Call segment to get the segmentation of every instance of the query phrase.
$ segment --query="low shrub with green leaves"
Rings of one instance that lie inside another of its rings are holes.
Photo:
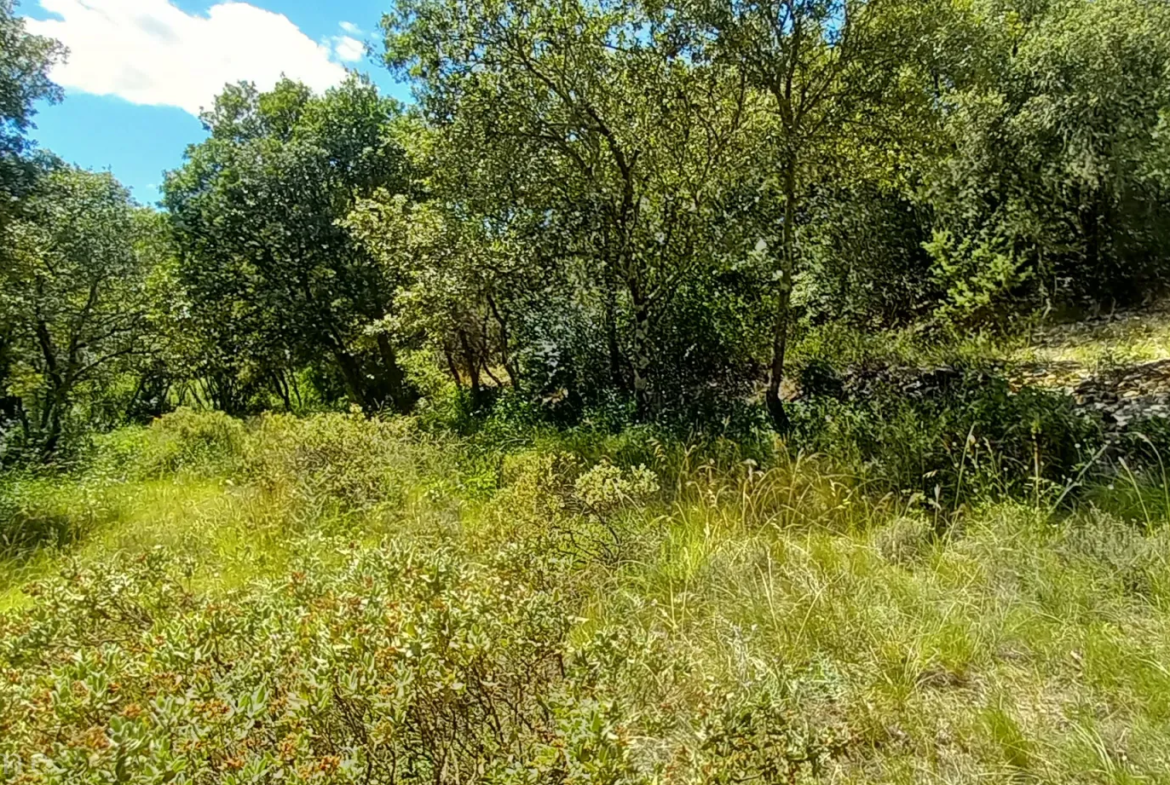
[[[826,395],[810,397],[796,408],[794,442],[805,450],[823,452],[852,460],[861,473],[883,490],[915,492],[937,506],[954,507],[969,498],[1023,497],[1056,493],[1076,482],[1091,465],[1104,440],[1100,424],[1075,408],[1073,400],[1064,394],[1031,387],[1015,390],[1002,375],[965,369],[938,389],[921,394],[893,383],[879,384],[872,394],[852,401]]]
[[[125,780],[199,782],[467,782],[506,779],[510,768],[546,767],[550,772],[570,763],[557,750],[575,742],[580,756],[592,754],[588,741],[565,739],[564,711],[549,704],[565,671],[566,637],[573,615],[556,594],[542,593],[461,561],[445,548],[424,554],[392,547],[331,554],[336,564],[308,563],[283,583],[262,583],[218,599],[190,592],[186,580],[192,567],[158,552],[99,566],[80,567],[25,589],[37,599],[34,612],[4,619],[0,668],[7,676],[0,687],[0,764],[6,782],[100,783]]]
[[[334,503],[346,510],[363,510],[382,504],[400,503],[414,474],[417,452],[410,438],[408,421],[391,421],[366,418],[359,413],[326,414],[304,419],[288,415],[263,415],[253,423],[244,451],[242,475],[270,493],[295,496],[303,500]]]
[[[155,420],[145,429],[131,428],[104,436],[98,450],[98,458],[107,470],[126,472],[139,477],[160,477],[182,472],[208,476],[232,472],[242,454],[246,435],[245,423],[217,410],[199,411],[187,408],[180,408]]]
[[[27,553],[38,548],[66,546],[84,534],[89,525],[103,514],[104,502],[99,488],[91,483],[64,483],[51,474],[44,475],[28,472],[0,473],[0,556],[14,556]]]
[[[696,681],[696,704],[681,715],[667,702],[639,717],[620,689],[650,664],[683,683],[694,679],[661,635],[605,630],[572,641],[570,632],[578,622],[570,596],[515,580],[515,571],[495,560],[476,564],[447,546],[423,551],[392,546],[360,550],[323,539],[323,550],[280,582],[262,582],[217,598],[190,589],[194,563],[160,550],[90,566],[68,565],[59,575],[24,587],[35,603],[30,611],[0,617],[0,770],[6,781],[23,783],[194,782],[468,783],[651,783],[655,771],[675,782],[731,782],[748,773],[776,784],[819,771],[847,741],[838,729],[812,728],[785,698]],[[632,723],[673,729],[670,754],[633,736]]]
[[[492,507],[509,520],[509,528],[529,537],[542,548],[550,548],[561,554],[586,562],[599,559],[613,561],[629,555],[641,532],[629,513],[643,511],[658,496],[661,489],[657,475],[644,465],[622,468],[604,458],[590,467],[575,455],[561,452],[526,451],[506,458],[500,468],[504,486]]]

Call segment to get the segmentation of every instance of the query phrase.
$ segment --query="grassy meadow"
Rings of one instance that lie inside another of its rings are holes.
[[[1110,473],[1100,452],[1070,463],[1065,481],[1046,480],[1039,447],[1061,404],[1033,401],[1032,468],[988,459],[1010,453],[1012,430],[947,423],[963,439],[959,452],[931,452],[946,439],[918,422],[857,410],[847,432],[839,403],[818,437],[836,440],[839,451],[802,451],[774,437],[677,439],[644,427],[614,433],[488,424],[470,436],[437,430],[418,418],[368,419],[359,414],[267,415],[248,421],[186,410],[99,438],[85,464],[66,475],[9,474],[0,487],[8,554],[0,581],[0,767],[5,782],[1108,782],[1163,782],[1170,765],[1170,506],[1160,474],[1122,459]],[[951,472],[935,470],[919,489],[897,487],[908,449],[922,462],[952,460]],[[874,428],[886,441],[866,452]],[[1003,444],[978,439],[995,430]]]

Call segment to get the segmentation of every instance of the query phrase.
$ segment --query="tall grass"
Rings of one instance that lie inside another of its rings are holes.
[[[191,781],[431,782],[1155,782],[1170,769],[1170,545],[1162,477],[1148,467],[1076,493],[977,493],[974,463],[955,467],[959,504],[941,515],[929,498],[884,487],[848,454],[802,453],[777,440],[743,447],[719,438],[685,444],[643,434],[537,433],[494,452],[472,439],[439,436],[410,424],[339,415],[261,418],[246,424],[184,413],[111,438],[88,474],[53,481],[14,478],[24,509],[60,510],[70,537],[40,542],[9,585],[0,638],[0,771],[6,781],[164,781],[180,772]]]

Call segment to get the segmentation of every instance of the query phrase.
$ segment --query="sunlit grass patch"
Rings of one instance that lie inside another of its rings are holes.
[[[89,574],[114,585],[135,576],[165,646],[186,646],[178,631],[214,628],[223,649],[249,659],[258,641],[328,653],[315,676],[321,711],[301,718],[352,739],[390,732],[374,710],[342,719],[391,677],[393,639],[367,662],[357,641],[384,634],[393,606],[375,612],[368,603],[414,585],[418,617],[474,632],[478,613],[506,614],[531,601],[558,624],[521,643],[495,618],[482,620],[492,650],[558,652],[544,677],[509,681],[535,734],[496,730],[490,719],[465,706],[470,758],[487,767],[510,754],[538,769],[553,749],[576,765],[605,758],[606,782],[704,782],[732,778],[802,782],[1158,781],[1170,755],[1170,529],[1159,514],[1122,514],[1143,505],[1104,485],[1055,508],[1050,494],[992,500],[966,490],[962,505],[942,513],[920,497],[878,492],[840,456],[792,454],[778,441],[762,462],[725,445],[689,446],[577,435],[579,451],[550,436],[503,453],[464,456],[466,446],[394,424],[336,415],[309,422],[276,417],[249,424],[231,464],[196,457],[170,472],[136,470],[66,478],[28,492],[48,509],[76,510],[78,535],[58,546],[44,547],[9,570],[3,603],[16,630],[41,609],[43,586]],[[426,700],[456,706],[472,672],[454,653]],[[282,738],[252,741],[213,765],[265,766]],[[243,707],[242,678],[225,671],[203,685],[216,700]],[[1161,488],[1148,472],[1133,485],[1150,511]],[[338,754],[339,767],[360,759],[363,741]],[[296,754],[319,761],[323,752],[304,739]],[[410,703],[404,712],[439,711],[437,703]],[[478,586],[471,606],[452,586]],[[97,649],[83,642],[73,649],[88,663]],[[114,719],[101,714],[105,737],[113,741]],[[92,728],[61,722],[79,740]],[[409,577],[393,564],[406,559],[418,572]],[[141,572],[157,558],[170,573]],[[170,580],[183,607],[166,604]],[[126,652],[135,669],[154,667]],[[416,750],[416,766],[435,765]]]
[[[1170,358],[1170,313],[1164,307],[1143,312],[1123,313],[1113,318],[1064,324],[1056,324],[1040,330],[1028,344],[1017,349],[1013,356],[1022,361],[1047,363],[1074,362],[1096,371],[1118,366],[1149,362]]]
[[[833,683],[833,710],[849,718],[859,759],[842,765],[840,774],[848,780],[876,766],[884,775],[912,781],[1012,776],[1070,777],[1085,754],[1109,769],[1117,782],[1157,771],[1168,746],[1151,729],[1166,725],[1164,673],[1156,665],[1169,630],[1161,607],[1127,594],[1109,561],[1079,559],[1075,531],[1093,523],[1080,519],[1057,523],[1032,508],[1008,505],[986,510],[960,531],[936,537],[925,527],[891,515],[865,531],[837,532],[823,528],[746,530],[718,526],[720,518],[682,510],[671,517],[655,561],[626,569],[621,582],[591,609],[593,627],[638,621],[647,629],[657,629],[710,679],[735,679],[747,662],[783,681]],[[1111,735],[1143,725],[1143,741],[1119,757],[1087,742],[1092,733]],[[821,699],[803,709],[814,714],[826,711]]]

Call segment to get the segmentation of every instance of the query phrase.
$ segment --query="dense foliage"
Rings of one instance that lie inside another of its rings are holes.
[[[1105,380],[1118,357],[1078,348],[1094,383],[1035,385],[1043,338],[1027,334],[1028,353],[990,356],[987,341],[1011,343],[1054,311],[1090,312],[1158,297],[1170,270],[1170,5],[1138,0],[398,0],[382,19],[385,65],[416,88],[404,107],[355,74],[320,95],[297,83],[227,85],[203,118],[205,136],[166,177],[159,209],[137,205],[112,175],[67,166],[28,140],[35,102],[60,98],[48,75],[62,48],[26,33],[9,0],[0,0],[0,781],[20,783],[468,783],[1155,782],[1170,769],[1170,491],[1170,398],[1139,412],[1140,379]],[[1170,357],[1170,317],[1147,347],[1121,347],[1126,363]]]
[[[235,413],[249,408],[248,385],[274,388],[288,402],[289,373],[309,365],[336,378],[352,401],[370,410],[386,405],[404,410],[409,404],[394,346],[385,335],[365,340],[365,330],[390,312],[397,281],[339,226],[356,197],[377,187],[409,189],[402,150],[390,137],[390,124],[399,111],[392,101],[380,98],[372,86],[353,80],[316,98],[304,86],[286,81],[262,96],[251,85],[229,87],[203,119],[210,138],[188,150],[187,165],[167,178],[165,202],[172,220],[180,280],[191,301],[191,324],[207,345],[195,349],[215,405]]]
[[[85,470],[47,483],[36,475],[0,477],[0,506],[19,510],[9,546],[76,544],[53,559],[7,560],[0,578],[0,779],[20,783],[493,783],[974,782],[1023,780],[1118,783],[1157,781],[1170,754],[1170,678],[1161,664],[1170,650],[1170,566],[1163,487],[1133,486],[1140,500],[1128,510],[1061,513],[1059,488],[946,516],[870,491],[872,478],[834,457],[788,458],[780,441],[749,452],[723,439],[683,445],[643,433],[545,432],[523,444],[430,435],[409,418],[266,415],[246,421],[183,409],[143,426],[106,434]],[[962,499],[981,499],[974,487],[996,476],[972,450]],[[980,428],[1003,401],[959,388]],[[1028,435],[989,433],[1007,455],[1028,445]],[[1060,411],[1031,400],[1012,411],[1057,420]]]
[[[523,418],[565,423],[651,421],[687,428],[738,419],[760,399],[774,428],[786,430],[790,347],[806,330],[833,323],[859,329],[1000,327],[1039,312],[1136,302],[1158,293],[1170,263],[1169,204],[1170,10],[1145,0],[950,0],[598,1],[409,0],[383,17],[386,65],[415,84],[416,103],[405,110],[356,75],[320,96],[288,80],[263,93],[250,84],[228,85],[203,118],[207,136],[165,180],[163,213],[139,209],[107,176],[74,172],[32,148],[25,139],[34,100],[58,95],[46,75],[60,47],[26,34],[9,6],[0,7],[5,63],[0,71],[5,185],[0,362],[4,455],[58,459],[86,433],[190,403],[238,414],[346,407],[482,418],[502,395]]]

